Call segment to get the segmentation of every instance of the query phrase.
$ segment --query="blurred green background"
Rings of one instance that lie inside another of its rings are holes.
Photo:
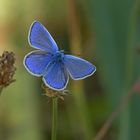
[[[59,47],[69,53],[83,57],[97,66],[97,71],[93,76],[81,81],[70,81],[67,88],[70,92],[68,96],[66,96],[64,101],[59,100],[58,129],[58,140],[94,140],[95,136],[104,123],[105,121],[120,103],[123,96],[128,93],[134,83],[138,78],[140,74],[140,58],[137,50],[140,46],[140,0],[58,0],[16,0],[12,1],[8,0],[0,0],[0,54],[5,50],[14,51],[16,55],[16,64],[17,70],[15,76],[16,82],[4,89],[0,98],[0,140],[50,140],[51,132],[51,111],[52,103],[50,99],[43,95],[41,87],[42,82],[41,78],[31,76],[25,69],[23,65],[23,59],[25,55],[33,49],[29,46],[27,37],[30,25],[34,20],[38,20],[44,25],[45,25],[56,41]],[[140,140],[140,98],[138,94],[134,94],[126,108],[117,117],[104,137],[103,140]]]

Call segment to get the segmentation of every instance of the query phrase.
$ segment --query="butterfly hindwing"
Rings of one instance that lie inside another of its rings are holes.
[[[63,64],[58,62],[59,63],[54,62],[54,63],[49,65],[46,71],[46,73],[43,77],[43,81],[44,81],[46,85],[53,89],[58,90],[63,90],[66,86],[68,82],[69,78],[68,73],[66,69]]]
[[[96,67],[94,65],[87,61],[78,57],[76,57],[72,55],[65,55],[64,59],[64,63],[69,73],[72,78],[72,79],[77,80],[85,78],[91,75],[96,71]]]
[[[56,43],[50,34],[47,30],[40,22],[37,21],[33,22],[33,23],[30,28],[28,40],[29,40],[29,42],[33,48],[34,48],[46,51],[52,53],[56,53],[54,52],[58,51],[58,48]]]
[[[45,52],[37,50],[38,51],[34,51],[26,55],[24,59],[24,65],[27,70],[33,75],[38,76],[42,76],[43,72],[44,74],[45,69],[50,62],[52,58],[52,55],[48,53],[48,54]]]

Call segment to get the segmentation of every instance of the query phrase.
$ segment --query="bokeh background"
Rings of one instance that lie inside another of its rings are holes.
[[[51,140],[51,115],[52,101],[48,97],[44,96],[41,87],[42,82],[41,78],[31,76],[25,69],[23,65],[23,57],[32,50],[28,43],[28,33],[30,25],[34,20],[38,20],[44,25],[45,25],[56,41],[59,47],[67,52],[84,58],[96,65],[97,69],[96,73],[92,76],[82,81],[76,81],[70,80],[67,88],[69,92],[64,101],[60,99],[58,106],[58,140],[93,140],[99,130],[110,115],[117,107],[120,103],[123,97],[132,89],[133,85],[140,75],[140,58],[138,49],[140,44],[140,0],[58,0],[16,0],[12,1],[8,0],[0,0],[0,54],[5,50],[7,50],[15,52],[16,58],[16,64],[17,70],[14,77],[16,81],[8,87],[4,89],[0,98],[0,140]],[[134,94],[122,112],[120,112],[103,138],[103,140],[140,140],[140,98],[139,94]]]

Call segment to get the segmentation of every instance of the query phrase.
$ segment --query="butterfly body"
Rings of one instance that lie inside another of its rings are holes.
[[[53,56],[54,61],[57,62],[63,62],[64,57],[64,53],[60,51],[57,51]]]
[[[82,79],[87,77],[91,75],[96,71],[96,67],[94,65],[87,61],[81,58],[71,55],[64,54],[64,51],[58,49],[57,45],[50,34],[44,26],[40,23],[36,21],[31,25],[31,27],[29,33],[29,42],[31,46],[37,50],[30,53],[25,56],[24,61],[24,65],[27,70],[33,75],[38,76],[42,76],[45,84],[52,89],[57,90],[62,90],[66,88],[69,79],[69,75],[72,79],[77,80]]]

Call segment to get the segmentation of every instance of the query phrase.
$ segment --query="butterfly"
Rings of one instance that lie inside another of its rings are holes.
[[[77,80],[83,79],[91,75],[96,71],[96,67],[91,63],[81,58],[72,55],[64,54],[64,51],[58,49],[58,47],[56,43],[49,32],[48,31],[40,22],[36,21],[34,21],[31,26],[29,32],[28,39],[30,46],[36,49],[36,50],[29,53],[24,57],[24,62],[23,62],[25,67],[28,71],[31,74],[35,76],[42,77],[43,81],[44,81],[45,85],[52,89],[57,90],[61,90],[65,89],[67,85],[69,80],[69,75],[72,79]]]

